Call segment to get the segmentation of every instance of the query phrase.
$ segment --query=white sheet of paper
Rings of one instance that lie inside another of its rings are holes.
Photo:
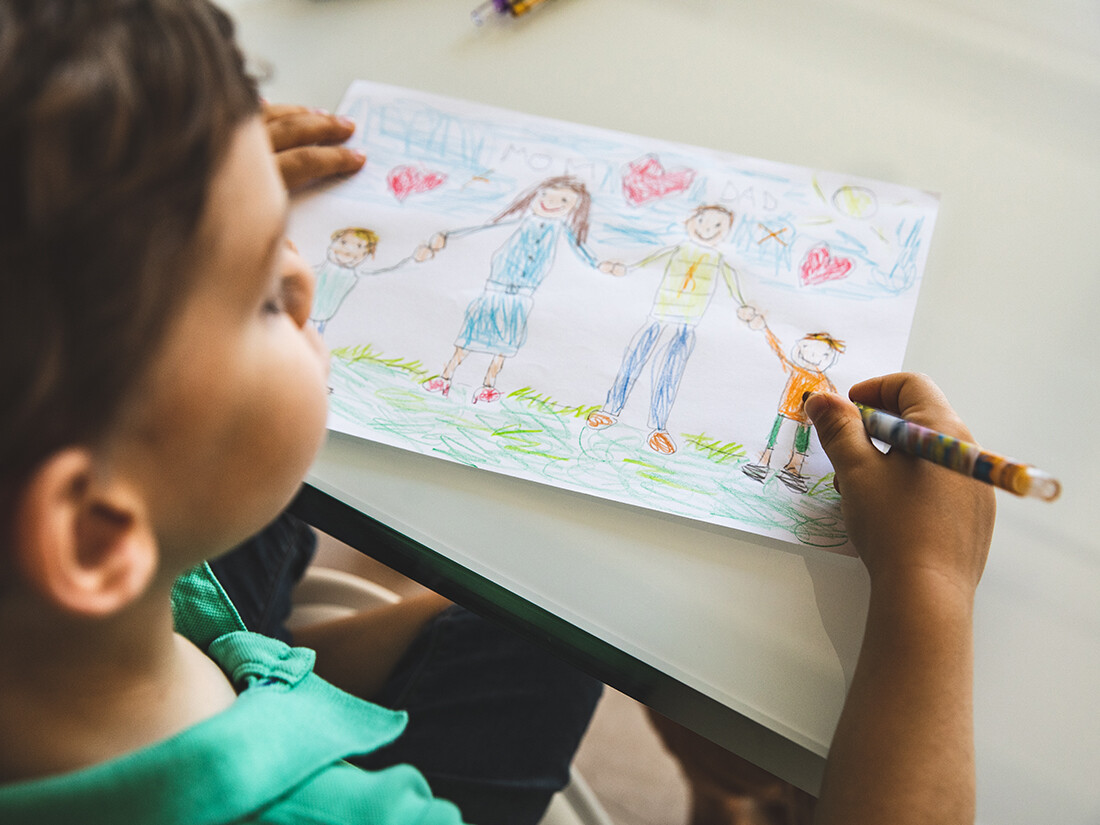
[[[342,279],[320,278],[315,314],[326,315],[322,333],[332,352],[331,429],[468,465],[801,544],[849,552],[828,461],[812,433],[803,458],[796,442],[799,421],[777,415],[799,350],[830,362],[823,373],[842,392],[859,379],[900,369],[938,206],[937,196],[906,187],[582,126],[368,82],[355,82],[339,108],[358,125],[351,143],[368,153],[368,163],[355,177],[297,199],[289,233],[309,262],[336,269],[333,238],[349,227],[368,229],[378,238],[374,255],[341,270]],[[569,244],[577,206],[558,218],[550,199],[571,197],[544,184],[562,175],[582,185],[591,203],[584,246],[594,261],[627,265],[621,277],[600,270]],[[589,413],[616,407],[611,388],[627,372],[636,379],[613,425],[597,430],[587,421]],[[742,297],[762,317],[751,326],[714,263],[718,258],[735,270]],[[451,375],[447,395],[427,390],[453,357],[458,344],[468,353]],[[709,210],[692,222],[698,206],[720,205],[734,214],[728,234],[704,238],[709,225],[722,232],[721,211]],[[411,256],[439,233],[449,233],[444,246],[422,263]],[[662,420],[675,453],[656,452],[648,442]],[[668,247],[684,253],[679,267],[667,259],[631,266]],[[536,199],[495,225],[493,221],[532,188]],[[657,336],[653,348],[628,350],[644,328]],[[473,400],[487,379],[502,396],[496,400]],[[781,424],[768,466],[762,461],[775,422]],[[826,333],[841,344],[802,341],[813,333]],[[670,401],[653,413],[655,385]],[[670,368],[683,368],[679,383],[659,377]],[[480,334],[464,335],[468,311]],[[486,378],[498,354],[500,374]],[[505,329],[503,335],[483,334],[486,326]],[[800,479],[781,472],[793,463]],[[784,359],[768,344],[770,330]]]

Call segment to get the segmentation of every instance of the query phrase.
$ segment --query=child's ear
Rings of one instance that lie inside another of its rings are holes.
[[[69,447],[53,455],[36,469],[23,491],[15,515],[15,552],[21,572],[32,588],[64,611],[88,617],[107,617],[141,596],[155,573],[158,555],[156,543],[146,519],[143,501],[122,483],[106,484],[96,478],[94,457],[89,450]]]

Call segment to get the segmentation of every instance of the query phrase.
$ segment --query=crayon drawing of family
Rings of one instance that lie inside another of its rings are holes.
[[[561,246],[592,272],[620,278],[647,267],[661,267],[660,280],[649,312],[623,349],[618,371],[600,407],[587,414],[584,427],[592,432],[615,426],[646,366],[650,369],[648,449],[665,456],[679,449],[669,430],[669,420],[688,361],[696,345],[697,329],[717,291],[725,291],[735,303],[736,315],[749,329],[761,331],[788,378],[767,445],[757,460],[742,467],[747,478],[763,483],[773,474],[790,489],[801,494],[809,489],[801,470],[809,448],[809,424],[802,405],[807,392],[836,389],[826,373],[845,349],[844,343],[825,332],[806,335],[786,355],[777,337],[767,326],[765,315],[743,297],[741,274],[718,249],[729,237],[737,218],[731,208],[711,203],[698,204],[682,221],[684,238],[628,263],[614,259],[599,260],[587,245],[592,198],[583,181],[569,175],[547,177],[516,195],[509,205],[485,223],[437,232],[398,263],[382,269],[366,270],[361,267],[379,245],[376,233],[358,226],[333,232],[324,264],[320,265],[313,321],[321,332],[362,276],[387,273],[446,254],[448,246],[476,233],[505,227],[510,233],[491,256],[483,289],[467,306],[454,341],[454,349],[440,372],[421,381],[423,391],[448,398],[455,373],[472,351],[492,358],[470,403],[491,405],[503,398],[497,383],[506,360],[517,356],[528,338],[528,324],[538,289],[553,270]],[[773,452],[784,426],[796,427],[793,449],[781,467],[772,468]]]

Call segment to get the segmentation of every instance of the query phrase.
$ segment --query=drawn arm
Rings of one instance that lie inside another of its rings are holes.
[[[633,264],[628,265],[629,270],[643,267],[663,259],[670,258],[676,252],[679,247],[675,244],[661,249],[651,255],[647,256]]]
[[[388,273],[400,268],[416,257],[414,253],[389,266],[371,270],[366,270],[356,271],[359,276],[373,276]]]
[[[568,240],[570,246],[581,260],[585,263],[594,268],[598,267],[597,259],[592,254],[584,245],[579,242],[574,234],[571,230],[567,229],[566,232]]]
[[[739,306],[743,307],[748,304],[744,299],[740,288],[738,272],[723,259],[720,259],[719,264],[720,270],[724,278],[731,295],[738,301]]]
[[[764,330],[769,345],[782,362],[784,371],[789,371],[792,365],[783,351],[781,342],[779,340],[769,328],[765,326]]]
[[[627,265],[620,261],[610,260],[605,260],[599,263],[598,267],[600,271],[618,277],[622,277],[627,273],[628,269],[633,269],[645,266],[656,261],[669,257],[679,248],[676,245],[664,248],[652,254],[633,264]]]
[[[494,223],[492,222],[465,227],[453,230],[442,231],[435,234],[424,244],[419,245],[411,256],[418,263],[434,258],[435,254],[444,248],[449,238],[466,236],[486,229],[518,223],[520,219]]]

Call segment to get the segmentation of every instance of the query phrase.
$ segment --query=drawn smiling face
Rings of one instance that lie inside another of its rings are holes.
[[[686,228],[689,236],[697,242],[708,245],[713,245],[721,241],[729,232],[732,227],[732,218],[727,212],[715,209],[704,209],[689,219],[686,223]]]
[[[569,187],[549,187],[538,191],[531,203],[531,211],[538,216],[548,218],[561,218],[567,216],[576,206],[580,196]]]
[[[837,353],[826,341],[812,338],[804,338],[795,345],[793,353],[793,360],[799,365],[823,371],[832,365],[836,361]]]
[[[345,232],[332,241],[329,247],[328,256],[332,262],[344,267],[354,267],[363,262],[368,255],[373,251],[369,243],[351,232]]]

